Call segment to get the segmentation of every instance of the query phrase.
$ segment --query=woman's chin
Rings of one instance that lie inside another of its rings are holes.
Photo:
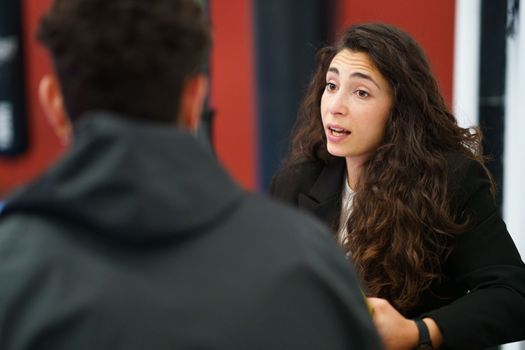
[[[345,157],[347,156],[347,152],[345,152],[337,147],[332,147],[328,146],[327,149],[328,153],[333,156],[338,157]]]

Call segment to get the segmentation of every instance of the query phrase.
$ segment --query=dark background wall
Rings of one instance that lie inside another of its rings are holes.
[[[335,1],[325,0],[254,0],[254,6],[256,53],[257,104],[259,147],[258,152],[260,168],[259,186],[262,190],[267,189],[273,174],[279,166],[288,149],[289,137],[301,99],[305,91],[315,63],[315,53],[321,47],[329,43],[335,26]]]
[[[490,157],[487,165],[497,185],[496,192],[496,199],[498,206],[502,206],[503,170],[503,158],[504,144],[503,139],[505,110],[504,106],[506,67],[506,37],[507,15],[507,0],[496,1],[484,0],[481,3],[481,30],[479,98],[479,123],[484,133],[484,140],[483,144],[484,152]]]

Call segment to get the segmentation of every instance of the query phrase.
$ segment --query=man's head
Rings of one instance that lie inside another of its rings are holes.
[[[197,0],[54,0],[50,10],[42,18],[38,31],[38,38],[49,50],[53,59],[59,83],[51,77],[44,78],[40,90],[41,99],[47,114],[60,104],[66,107],[64,111],[73,122],[83,113],[93,110],[107,110],[133,117],[156,121],[185,123],[181,118],[187,118],[185,110],[197,104],[201,107],[205,81],[198,73],[204,62],[210,43],[209,24]],[[199,96],[200,102],[193,100]]]

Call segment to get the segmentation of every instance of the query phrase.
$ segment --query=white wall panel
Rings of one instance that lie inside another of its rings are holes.
[[[456,0],[454,59],[453,86],[453,112],[457,119],[460,126],[467,127],[478,125],[479,85],[480,26],[481,10],[481,0]]]
[[[521,6],[514,35],[507,39],[507,60],[505,129],[504,148],[504,174],[503,207],[504,217],[508,228],[520,252],[522,259],[525,258],[525,6]],[[506,345],[504,350],[516,350],[525,349],[525,342]]]

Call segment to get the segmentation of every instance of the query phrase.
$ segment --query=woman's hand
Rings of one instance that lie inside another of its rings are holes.
[[[387,350],[408,350],[413,349],[418,345],[419,339],[419,334],[415,321],[407,319],[403,316],[385,299],[368,297],[368,303],[372,310],[372,317],[377,330],[382,340],[383,344]],[[443,341],[442,335],[436,323],[430,318],[424,318],[423,320],[429,329],[430,337],[434,348],[436,349],[440,347]]]
[[[418,345],[419,335],[417,327],[414,321],[404,318],[386,299],[372,298],[368,298],[368,302],[372,310],[372,317],[377,330],[384,345],[386,350],[404,350],[413,349]]]

